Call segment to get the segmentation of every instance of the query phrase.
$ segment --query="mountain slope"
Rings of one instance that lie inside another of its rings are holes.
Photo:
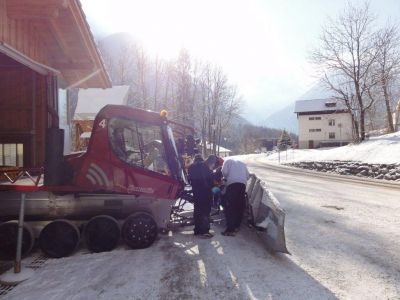
[[[305,93],[294,101],[294,102],[280,110],[270,115],[264,122],[265,126],[272,128],[286,129],[291,132],[297,134],[298,132],[298,126],[297,117],[294,111],[296,101],[301,100],[324,99],[329,98],[333,96],[333,92],[328,90],[321,81],[320,81]]]
[[[297,134],[298,130],[298,124],[296,115],[294,112],[295,102],[294,102],[282,109],[272,114],[264,121],[264,125],[270,128],[285,129],[289,131],[290,132]]]

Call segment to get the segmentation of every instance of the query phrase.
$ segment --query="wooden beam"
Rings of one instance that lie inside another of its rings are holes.
[[[81,37],[86,48],[90,55],[93,62],[94,62],[98,72],[95,76],[97,80],[101,82],[100,87],[107,88],[112,86],[111,80],[109,78],[99,52],[95,43],[91,31],[90,33],[89,25],[86,20],[85,16],[81,7],[79,1],[73,1],[70,5],[70,10],[80,32]],[[86,80],[93,80],[93,74],[86,78]],[[82,85],[84,84],[82,81]]]
[[[53,36],[61,50],[62,55],[54,55],[54,63],[52,64],[54,68],[62,70],[93,70],[94,66],[93,61],[89,57],[86,59],[76,59],[73,51],[76,47],[76,43],[80,44],[79,40],[74,42],[73,44],[66,41],[67,30],[62,30],[59,23],[61,16],[57,19],[49,19],[48,21],[50,30]],[[61,15],[65,17],[65,14]],[[69,27],[68,30],[72,30]]]
[[[62,9],[68,8],[70,2],[66,0],[7,0],[6,5],[7,14],[9,18],[14,19],[40,19],[57,18],[59,14],[59,10]]]
[[[70,54],[69,47],[64,38],[64,34],[59,28],[57,23],[54,19],[50,19],[49,22],[49,27],[56,41],[64,55],[68,57],[66,58],[70,58]]]
[[[85,61],[69,61],[71,62],[63,61],[56,61],[53,63],[52,64],[53,67],[62,71],[65,70],[92,70],[94,67],[94,63],[88,60],[83,60]]]
[[[23,53],[15,49],[7,44],[0,41],[0,52],[1,52],[13,59],[30,68],[43,75],[52,74],[59,74],[59,71],[52,68],[39,62],[34,60],[27,56]]]
[[[57,6],[61,8],[63,7],[66,8],[69,6],[69,2],[72,0],[5,0],[8,2],[7,5],[16,4],[25,5],[29,5],[46,6],[52,5]]]
[[[6,8],[6,4],[5,0],[0,0],[0,40],[3,41],[6,39],[7,27],[7,19]]]
[[[43,19],[54,18],[58,17],[59,12],[57,8],[47,7],[28,8],[22,7],[24,8],[15,8],[9,9],[7,10],[7,14],[10,19],[20,20],[21,19]]]

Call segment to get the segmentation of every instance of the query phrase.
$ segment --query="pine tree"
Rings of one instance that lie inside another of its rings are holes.
[[[288,147],[292,145],[292,141],[287,131],[284,129],[278,141],[278,146],[280,150],[286,150]]]

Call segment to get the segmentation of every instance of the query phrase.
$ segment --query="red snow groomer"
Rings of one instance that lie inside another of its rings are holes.
[[[3,170],[3,174],[9,181],[0,183],[0,254],[0,259],[10,259],[14,258],[17,239],[18,217],[23,195],[24,201],[25,220],[23,232],[22,253],[27,254],[32,248],[37,237],[41,250],[51,257],[61,257],[70,255],[77,247],[82,235],[89,250],[96,252],[112,250],[118,243],[121,237],[126,244],[132,248],[144,248],[150,246],[155,240],[159,230],[166,229],[170,220],[171,209],[187,183],[180,153],[185,145],[176,145],[174,135],[178,124],[168,120],[165,113],[157,113],[124,106],[107,105],[96,115],[87,151],[79,153],[63,156],[63,131],[59,129],[49,129],[46,139],[46,158],[43,175],[41,169],[30,170],[24,169]],[[188,127],[181,126],[181,132],[192,130]],[[185,140],[180,136],[180,142]]]

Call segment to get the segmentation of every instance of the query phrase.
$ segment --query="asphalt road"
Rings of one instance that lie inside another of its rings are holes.
[[[317,172],[305,172],[299,169],[287,169],[267,164],[257,157],[246,159],[249,169],[265,181],[286,211],[286,237],[288,248],[292,255],[291,260],[340,299],[400,299],[400,186],[364,181],[358,179],[349,181],[345,178],[336,176],[331,177]]]

